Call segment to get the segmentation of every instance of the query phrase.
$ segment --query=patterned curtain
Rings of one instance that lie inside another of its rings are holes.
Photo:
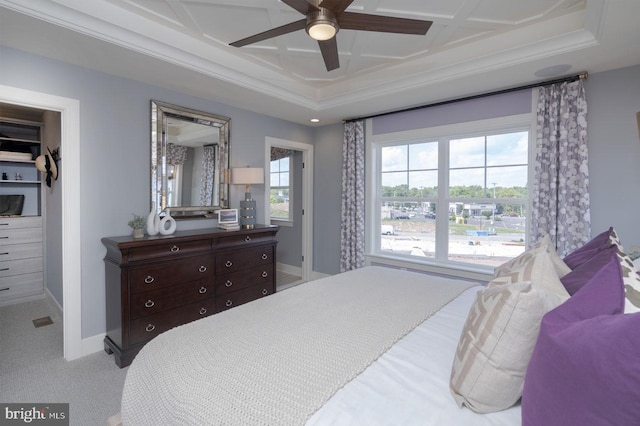
[[[293,155],[294,151],[295,150],[287,149],[288,148],[271,147],[270,160],[271,161],[273,161],[288,157]]]
[[[186,160],[187,154],[187,146],[177,145],[172,143],[168,143],[166,148],[167,162],[168,164],[179,165],[183,164]]]
[[[200,205],[204,206],[208,206],[212,205],[214,188],[215,156],[215,145],[207,145],[203,147],[204,149],[202,164],[202,169],[200,193]]]
[[[355,122],[346,122],[344,130],[343,155],[342,188],[341,246],[340,270],[343,272],[363,267],[365,263],[365,234],[363,217],[365,206],[365,157],[364,120]]]
[[[535,174],[536,178],[533,183],[532,242],[537,241],[548,234],[555,243],[558,254],[562,257],[589,240],[591,231],[587,139],[587,106],[583,80],[546,86],[540,88],[537,109],[537,132]]]

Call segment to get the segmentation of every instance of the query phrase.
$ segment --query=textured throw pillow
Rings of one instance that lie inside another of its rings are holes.
[[[546,251],[551,259],[552,265],[557,274],[558,277],[561,277],[572,271],[558,255],[548,234],[544,236],[542,239],[520,255],[497,267],[494,271],[494,278],[508,274],[514,270],[519,269],[522,265],[527,263],[541,251]]]
[[[522,400],[522,426],[609,425],[639,425],[640,413],[640,320],[640,314],[621,314],[623,297],[622,276],[618,260],[614,254],[609,263],[598,271],[587,284],[564,304],[545,315],[542,321],[539,337],[527,371]]]
[[[559,268],[558,260],[562,262],[557,255],[554,249],[549,245],[543,245],[533,250],[531,250],[517,262],[513,265],[513,269],[505,270],[498,277],[493,279],[487,286],[490,287],[512,283],[525,281],[529,281],[564,299],[568,298],[569,294],[565,289],[560,280],[558,272]],[[567,267],[566,271],[561,275],[565,275],[570,271]]]
[[[493,280],[486,289],[479,291],[462,331],[454,359],[450,380],[450,388],[453,396],[459,406],[466,406],[478,413],[486,413],[504,410],[517,402],[522,393],[525,372],[538,335],[540,321],[544,314],[559,305],[569,297],[554,271],[548,268],[553,264],[547,251],[541,251],[537,256],[508,275]]]
[[[617,234],[612,226],[606,231],[602,232],[593,238],[587,243],[565,256],[563,260],[568,267],[572,270],[583,264],[600,251],[609,247],[613,244],[620,244]]]
[[[586,262],[578,266],[572,271],[560,279],[569,294],[573,295],[586,285],[598,271],[610,263],[613,255],[617,254],[619,246],[613,245],[607,248],[599,250]]]
[[[623,247],[620,245],[614,245],[617,249],[616,253],[621,266],[622,279],[625,291],[625,304],[624,313],[633,313],[640,312],[640,275],[636,266],[629,256],[623,251]]]

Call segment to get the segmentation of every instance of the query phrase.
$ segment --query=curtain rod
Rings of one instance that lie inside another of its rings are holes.
[[[379,113],[367,116],[352,118],[343,120],[344,123],[353,122],[378,117],[422,109],[454,103],[503,94],[552,84],[577,81],[578,80],[585,80],[589,77],[587,72],[582,72],[582,73],[553,80],[536,83],[489,92],[450,100],[442,101],[430,104],[422,105],[389,112]]]

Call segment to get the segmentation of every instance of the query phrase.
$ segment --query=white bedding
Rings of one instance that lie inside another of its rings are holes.
[[[303,311],[293,323],[305,322],[313,310],[323,311],[336,304],[341,307],[331,315],[343,316],[339,311],[368,313],[360,333],[388,327],[384,323],[408,315],[409,311],[405,301],[412,300],[408,305],[430,305],[437,302],[433,295],[447,287],[461,289],[464,282],[381,268],[366,268],[353,275],[336,276],[323,280],[322,286],[353,287],[356,295],[362,295],[365,288],[373,290],[379,296],[356,297],[345,289],[330,297],[314,283],[301,286],[302,293],[295,289],[270,297],[252,306],[241,306],[218,318],[210,325],[230,326],[242,319],[243,326],[235,330],[224,345],[206,345],[213,331],[205,319],[172,333],[172,340],[167,340],[161,335],[145,347],[130,367],[123,395],[122,418],[125,424],[173,424],[175,419],[182,424],[243,424],[245,415],[228,417],[222,421],[224,409],[211,417],[211,398],[202,399],[202,392],[208,393],[210,388],[220,388],[223,393],[210,393],[226,398],[231,393],[224,391],[238,379],[222,382],[232,364],[212,370],[219,349],[231,348],[236,341],[253,342],[246,349],[258,345],[259,334],[251,334],[249,318],[257,312],[270,313],[266,318],[276,318],[284,311],[286,317],[297,310]],[[424,317],[413,325],[414,329],[398,341],[352,380],[333,391],[333,396],[316,413],[295,422],[284,421],[283,417],[271,418],[278,424],[302,424],[305,418],[308,426],[361,425],[436,425],[440,426],[475,425],[507,426],[520,424],[520,408],[516,407],[499,413],[480,415],[458,407],[449,390],[449,375],[460,332],[479,286],[473,286],[423,322]],[[259,357],[248,363],[244,361],[250,352],[242,351],[242,372],[251,365],[276,373],[259,382],[256,368],[247,376],[251,381],[241,386],[243,396],[249,391],[256,395],[299,395],[309,391],[297,380],[284,379],[289,385],[283,387],[281,375],[287,376],[297,364],[291,353],[278,355],[280,365],[261,363]],[[308,331],[313,324],[314,333],[300,335],[297,328],[285,327],[286,334],[297,341],[316,334],[318,326],[324,319],[301,327]],[[157,363],[161,357],[169,362],[175,356],[183,362],[172,364],[176,369]],[[270,327],[263,320],[261,325],[270,328],[283,328],[281,319]],[[316,356],[312,364],[304,363],[315,377]],[[176,376],[184,379],[167,382],[159,376]],[[294,348],[277,344],[268,348],[269,353],[280,348]],[[302,356],[307,361],[313,358],[315,350]],[[339,370],[344,369],[345,360],[333,365]],[[339,330],[357,318],[351,317],[340,327],[334,329]],[[261,392],[269,384],[277,386],[269,392]],[[181,348],[189,348],[188,353],[177,356]],[[342,348],[339,353],[346,356],[345,345],[335,345]],[[179,342],[192,333],[194,339]],[[379,314],[389,309],[385,304],[394,308],[385,315]],[[333,335],[335,344],[344,337]],[[198,328],[207,335],[193,333]],[[220,335],[211,341],[220,343]],[[209,369],[212,375],[203,376]],[[168,421],[167,413],[174,416]],[[411,287],[415,289],[403,295]],[[308,375],[301,372],[297,377]],[[200,417],[193,415],[201,411]],[[285,311],[279,309],[288,306]]]
[[[385,425],[392,426],[512,426],[522,424],[519,404],[505,411],[488,414],[477,414],[466,408],[458,408],[449,390],[449,379],[453,357],[457,346],[459,336],[477,291],[483,287],[477,286],[469,289],[432,316],[394,346],[356,378],[336,393],[328,403],[308,420],[306,426],[381,426]]]

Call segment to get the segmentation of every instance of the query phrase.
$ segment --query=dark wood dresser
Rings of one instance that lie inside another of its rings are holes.
[[[106,324],[105,351],[114,354],[116,364],[120,367],[128,366],[143,346],[155,336],[174,327],[220,312],[275,292],[276,254],[276,234],[279,227],[258,225],[253,229],[227,231],[215,228],[191,231],[181,231],[169,236],[146,236],[140,239],[129,237],[114,237],[101,239],[107,250],[105,258],[106,290]]]

